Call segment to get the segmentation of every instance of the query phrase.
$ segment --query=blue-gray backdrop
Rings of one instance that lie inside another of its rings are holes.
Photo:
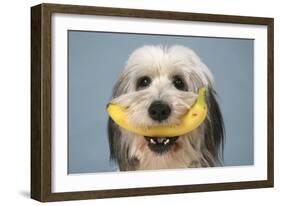
[[[68,40],[69,98],[68,165],[68,173],[84,173],[113,171],[117,169],[113,163],[109,161],[109,150],[106,130],[107,116],[105,108],[110,98],[113,86],[129,55],[133,50],[141,46],[150,44],[155,45],[170,45],[179,44],[189,47],[195,51],[209,68],[215,77],[215,85],[219,98],[218,100],[220,105],[225,123],[226,134],[226,138],[224,150],[224,165],[229,166],[252,165],[254,161],[253,146],[254,142],[253,131],[253,40],[247,39],[214,38],[198,37],[135,34],[107,33],[101,32],[69,31]]]

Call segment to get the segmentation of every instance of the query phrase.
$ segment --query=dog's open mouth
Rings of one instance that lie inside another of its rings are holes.
[[[144,136],[144,137],[148,143],[148,146],[150,150],[158,154],[162,154],[168,152],[172,147],[174,145],[178,138],[178,136],[172,137],[152,137]]]

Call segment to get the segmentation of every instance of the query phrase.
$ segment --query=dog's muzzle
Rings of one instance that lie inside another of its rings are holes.
[[[174,137],[150,137],[146,136],[144,137],[148,143],[148,146],[150,150],[158,154],[162,154],[168,152],[172,147],[174,145],[178,138],[178,136]]]

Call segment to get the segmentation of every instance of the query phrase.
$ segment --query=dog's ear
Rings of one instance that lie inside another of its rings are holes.
[[[109,116],[108,120],[107,129],[108,133],[108,137],[110,153],[110,159],[114,161],[117,161],[117,159],[118,153],[117,155],[118,150],[117,146],[121,143],[119,143],[121,137],[121,133],[118,127],[117,126]]]
[[[224,136],[225,136],[224,127],[224,123],[220,108],[216,98],[216,93],[212,88],[208,88],[206,95],[206,100],[208,108],[208,115],[207,120],[205,124],[205,146],[207,149],[217,161],[217,163],[221,163],[223,156]],[[216,162],[215,164],[210,166],[215,166]]]
[[[120,153],[121,141],[120,143],[121,137],[121,132],[119,128],[113,121],[109,116],[108,120],[107,127],[109,146],[110,152],[110,160],[117,162],[118,162],[119,156],[122,156],[118,153]],[[125,89],[124,76],[126,75],[121,75],[115,84],[113,90],[112,94],[112,98],[119,96]]]
[[[111,118],[109,118],[108,121],[108,136],[110,152],[110,159],[119,165],[118,166],[118,167],[120,171],[136,170],[136,166],[137,166],[139,162],[138,159],[133,157],[129,157],[129,146],[126,144],[122,144],[121,139],[123,138],[119,127],[115,124]]]
[[[123,138],[119,127],[115,124],[113,120],[109,117],[108,120],[107,128],[109,145],[110,153],[110,159],[116,163],[118,164],[119,170],[123,171],[124,170],[128,170],[130,169],[130,165],[132,165],[129,158],[129,153],[128,155],[129,150],[128,145],[124,144],[122,144],[121,139]],[[129,86],[128,83],[129,83],[128,74],[121,73],[121,74],[114,86],[112,94],[112,98],[115,98],[125,93],[126,93],[127,90]]]
[[[112,94],[112,98],[115,98],[126,93],[127,93],[127,92],[129,88],[130,78],[129,73],[128,73],[124,71],[123,70],[121,74],[115,83],[114,86]]]

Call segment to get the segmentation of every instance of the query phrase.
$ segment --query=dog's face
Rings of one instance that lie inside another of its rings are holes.
[[[133,52],[127,62],[126,66],[117,82],[113,94],[113,98],[111,102],[116,103],[128,108],[127,112],[130,123],[136,126],[148,127],[154,125],[169,125],[178,124],[181,118],[188,110],[192,105],[197,97],[198,89],[203,86],[208,88],[212,86],[212,76],[208,69],[194,52],[186,47],[176,46],[165,48],[158,46],[145,46]],[[132,164],[136,164],[131,168],[140,169],[175,168],[191,166],[198,164],[196,160],[201,157],[200,149],[203,138],[203,128],[200,127],[196,130],[186,135],[171,137],[156,137],[140,136],[119,128],[120,135],[119,140],[111,141],[112,144],[118,144],[120,148],[114,145],[115,150],[127,149],[127,158],[134,160]],[[120,159],[118,161],[120,166]]]

